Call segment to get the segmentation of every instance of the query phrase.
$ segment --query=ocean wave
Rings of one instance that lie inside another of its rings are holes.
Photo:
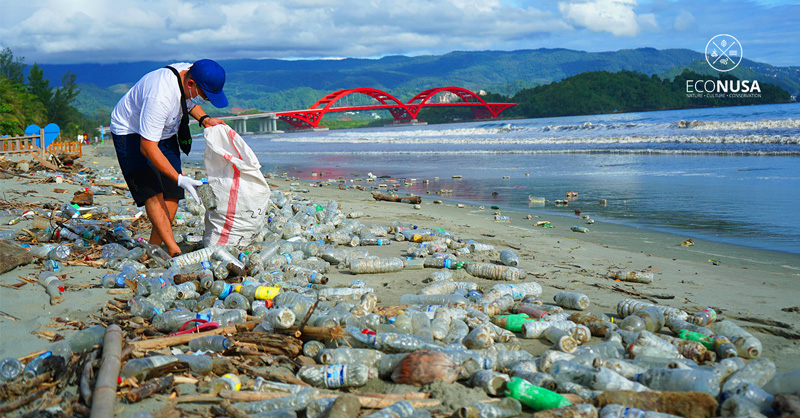
[[[277,151],[273,150],[260,152],[256,151],[256,155],[296,155],[301,156],[306,155],[310,156],[317,155],[343,155],[370,156],[393,155],[414,155],[418,156],[431,155],[533,155],[560,154],[629,154],[652,155],[708,155],[731,156],[800,156],[800,149],[796,150],[708,150],[674,149],[645,148],[639,149],[617,148],[607,148],[605,149],[570,149],[548,150],[457,150],[417,151],[413,150],[399,151]]]
[[[800,144],[800,136],[786,134],[782,135],[766,134],[751,134],[749,135],[669,135],[657,136],[633,135],[602,137],[526,137],[520,138],[432,137],[425,138],[415,137],[402,138],[398,137],[384,137],[380,138],[363,136],[333,138],[329,136],[313,138],[305,137],[299,138],[285,137],[271,138],[272,142],[325,143],[372,143],[379,144],[383,143],[400,144],[437,144],[504,145],[571,144],[601,144],[676,143],[699,144],[755,144],[788,145]]]
[[[678,128],[686,128],[696,130],[762,130],[767,129],[771,130],[780,129],[800,129],[800,119],[793,119],[771,120],[767,119],[758,121],[736,121],[732,122],[710,121],[686,121],[682,120],[673,125]]]

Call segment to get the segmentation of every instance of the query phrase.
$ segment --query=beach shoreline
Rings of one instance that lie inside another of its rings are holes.
[[[311,185],[322,183],[272,177],[267,180],[274,190],[288,192],[293,182],[309,192],[294,194],[315,201],[336,200],[345,214],[360,210],[366,215],[358,220],[364,225],[387,225],[398,220],[429,228],[442,228],[457,236],[493,245],[499,250],[510,248],[520,257],[520,267],[528,272],[528,281],[535,281],[543,287],[542,301],[552,302],[554,293],[564,290],[586,293],[592,301],[588,311],[615,315],[617,302],[626,298],[643,298],[690,312],[712,307],[723,317],[732,319],[752,332],[764,345],[763,357],[772,359],[781,373],[795,369],[800,362],[800,341],[798,331],[800,313],[790,309],[799,305],[797,295],[800,288],[800,259],[795,255],[697,240],[694,247],[681,247],[676,235],[599,222],[589,226],[580,218],[543,215],[527,220],[524,212],[501,211],[512,218],[510,222],[494,222],[494,210],[470,205],[458,209],[455,201],[434,196],[424,196],[419,210],[409,204],[375,201],[369,190],[339,189],[335,180],[320,188]],[[53,318],[82,321],[88,325],[96,321],[94,317],[110,298],[128,299],[132,294],[111,294],[99,285],[99,278],[109,270],[68,263],[63,272],[67,289],[63,303],[51,306],[42,286],[31,283],[18,288],[7,287],[20,282],[19,276],[34,279],[42,269],[39,263],[19,267],[0,276],[0,310],[17,317],[16,322],[0,316],[0,357],[22,357],[47,347],[50,343],[31,332],[51,331],[68,337],[75,329],[54,322]],[[383,305],[397,305],[402,294],[413,294],[426,285],[423,281],[434,269],[413,270],[373,275],[353,275],[348,271],[331,269],[328,286],[347,286],[355,279],[364,280],[375,289]],[[81,185],[67,183],[59,184],[68,193],[52,193],[55,185],[17,177],[0,181],[6,199],[21,202],[54,202],[68,200]],[[86,167],[118,167],[112,146],[84,148],[84,155],[79,161]],[[655,279],[651,284],[625,283],[608,278],[608,273],[618,270],[653,270]],[[371,255],[402,256],[409,243],[394,242],[387,246],[367,247]],[[463,270],[454,270],[454,281],[473,281],[486,290],[497,282],[472,277]],[[132,206],[131,200],[117,195],[95,196],[97,203]],[[522,340],[523,347],[537,356],[548,348],[538,340]],[[464,256],[468,260],[492,262],[498,260],[497,251]],[[586,234],[570,232],[572,225],[587,226],[591,231]],[[548,220],[555,228],[547,229],[533,226],[534,221]],[[31,228],[29,220],[4,228]],[[442,200],[444,204],[434,204],[432,200]],[[0,217],[6,224],[10,217]]]

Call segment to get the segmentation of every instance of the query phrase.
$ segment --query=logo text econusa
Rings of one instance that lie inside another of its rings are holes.
[[[686,80],[686,93],[762,93],[757,80]]]

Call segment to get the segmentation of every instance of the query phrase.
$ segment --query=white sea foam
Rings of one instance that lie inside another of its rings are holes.
[[[784,119],[780,120],[741,121],[728,122],[714,121],[678,121],[675,126],[679,128],[687,128],[697,130],[756,130],[767,129],[771,130],[782,129],[796,129],[800,128],[800,119]]]

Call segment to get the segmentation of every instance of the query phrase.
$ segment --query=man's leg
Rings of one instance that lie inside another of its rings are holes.
[[[170,225],[172,225],[174,221],[176,214],[178,206],[179,199],[175,198],[163,198],[163,194],[162,197],[166,205],[167,210],[169,218]],[[153,228],[149,241],[152,245],[160,245],[164,241],[156,230],[157,229]],[[172,231],[170,228],[170,234]],[[174,236],[172,235],[173,239],[174,241]]]
[[[167,252],[171,255],[181,251],[174,239],[172,231],[168,207],[163,197],[163,193],[159,193],[149,198],[145,202],[145,206],[146,212],[153,226],[153,230],[151,234],[151,244],[158,245],[163,241],[167,248]],[[158,242],[153,241],[158,240]]]

